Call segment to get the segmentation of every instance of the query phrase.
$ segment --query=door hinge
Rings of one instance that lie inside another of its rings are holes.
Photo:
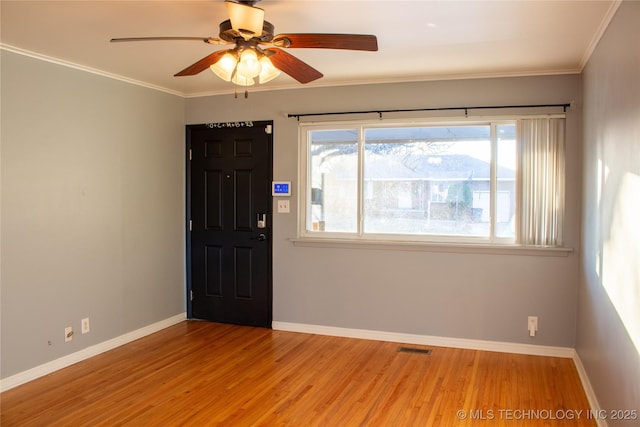
[[[193,225],[192,220],[189,220],[189,231],[192,231]]]
[[[266,125],[265,129],[265,133],[268,134],[272,134],[272,125]]]
[[[192,149],[189,149],[189,159],[191,162],[192,158]]]
[[[191,290],[189,291],[190,297],[190,301],[193,301],[193,291]]]

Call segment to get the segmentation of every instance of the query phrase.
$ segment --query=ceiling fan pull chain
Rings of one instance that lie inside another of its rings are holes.
[[[237,99],[238,97],[238,93],[236,88],[234,91],[234,98]],[[248,89],[246,89],[244,93],[244,98],[247,99],[248,97]]]

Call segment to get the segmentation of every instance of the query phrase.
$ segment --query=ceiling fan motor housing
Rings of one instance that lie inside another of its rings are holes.
[[[236,3],[247,4],[245,5],[253,6],[261,0],[230,0]],[[227,1],[231,1],[229,0],[224,0]]]
[[[220,31],[219,35],[220,39],[233,43],[239,39],[244,40],[243,35],[238,31],[232,28],[231,20],[226,20],[221,22],[219,26]],[[264,21],[263,24],[262,34],[258,37],[256,36],[252,37],[261,42],[269,42],[273,39],[275,26],[268,21]]]

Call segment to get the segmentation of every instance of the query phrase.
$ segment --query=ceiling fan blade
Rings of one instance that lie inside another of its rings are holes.
[[[212,65],[218,62],[223,55],[229,51],[226,50],[221,50],[213,53],[205,57],[181,71],[173,76],[186,76],[195,75],[203,71],[208,68]]]
[[[265,50],[272,53],[269,58],[273,65],[277,68],[295,79],[299,82],[305,84],[323,77],[323,74],[299,59],[285,51],[277,48],[273,48]]]
[[[125,42],[148,41],[156,41],[179,40],[191,40],[202,41],[209,44],[228,44],[229,42],[222,40],[218,38],[208,37],[131,37],[129,38],[112,38],[109,42]]]
[[[275,36],[272,43],[276,46],[280,47],[297,48],[314,48],[337,49],[372,51],[378,51],[377,39],[375,35],[344,34],[300,33],[298,34],[280,34]]]

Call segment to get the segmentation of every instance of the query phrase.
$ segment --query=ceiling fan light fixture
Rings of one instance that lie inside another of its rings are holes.
[[[226,53],[221,57],[219,61],[214,64],[210,66],[211,71],[224,81],[231,81],[232,76],[238,62],[236,57],[230,53]]]
[[[236,71],[233,76],[231,80],[231,82],[237,85],[242,86],[251,86],[255,84],[254,78],[248,77],[237,71]]]
[[[261,64],[258,58],[256,51],[252,49],[244,49],[240,55],[240,59],[237,65],[237,72],[247,77],[252,78],[256,77],[260,74],[261,70]]]
[[[232,28],[238,32],[245,40],[249,40],[254,37],[260,37],[262,34],[264,22],[264,10],[247,4],[225,1],[225,4]]]
[[[259,61],[261,65],[261,70],[259,76],[259,83],[262,84],[266,83],[274,79],[280,75],[281,71],[274,66],[267,56],[263,56]]]

